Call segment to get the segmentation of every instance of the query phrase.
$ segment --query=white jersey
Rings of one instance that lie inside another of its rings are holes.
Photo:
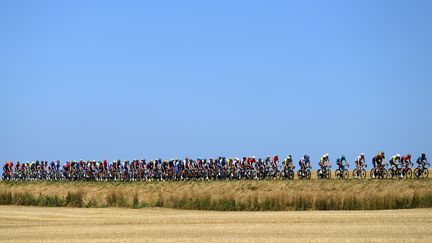
[[[360,155],[356,158],[355,162],[358,163],[359,163],[366,160],[364,158],[363,159],[361,155]]]

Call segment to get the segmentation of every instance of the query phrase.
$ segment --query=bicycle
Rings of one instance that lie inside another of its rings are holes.
[[[419,164],[418,165],[416,169],[414,170],[414,174],[417,179],[420,178],[428,178],[429,174],[429,163],[427,163],[423,165]]]
[[[408,179],[411,179],[412,177],[412,169],[409,167],[414,165],[411,163],[407,164],[405,164],[401,167],[400,172],[403,178],[404,177]]]
[[[301,179],[305,179],[309,180],[311,177],[311,169],[310,171],[311,167],[310,166],[306,166],[304,170],[304,174],[302,171],[302,169],[299,169],[297,172],[298,178]]]
[[[363,168],[368,166],[365,164],[366,165],[361,164],[360,166],[354,169],[353,169],[352,173],[352,177],[355,178],[365,179],[366,177],[366,170]]]
[[[285,179],[293,180],[294,178],[294,171],[295,167],[293,166],[294,167],[290,167],[284,168],[284,169],[281,174],[281,177]]]
[[[402,180],[403,176],[401,172],[401,168],[396,165],[392,165],[388,170],[388,178],[391,179],[395,178],[395,177]]]
[[[377,166],[373,168],[370,172],[370,178],[375,179],[379,178],[382,179],[386,179],[388,175],[387,169],[385,168],[387,165],[388,164],[384,162],[379,166]]]
[[[346,165],[342,165],[337,169],[336,169],[335,173],[335,177],[338,179],[349,179],[349,173],[348,169],[344,169],[346,168],[344,167],[349,168],[349,164],[347,161]]]
[[[322,170],[321,168],[317,170],[317,175],[318,179],[331,179],[331,169],[330,171],[331,165],[327,166],[324,166]]]

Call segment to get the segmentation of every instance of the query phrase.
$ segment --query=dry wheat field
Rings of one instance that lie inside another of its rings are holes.
[[[432,208],[432,179],[424,180],[353,180],[341,181],[337,180],[285,181],[229,181],[151,182],[135,182],[131,183],[123,182],[0,182],[0,205],[16,205],[62,207],[118,207],[139,208],[158,207],[178,209],[230,211],[272,211],[313,210],[370,210],[424,208]]]
[[[236,241],[259,242],[284,242],[288,241],[297,242],[312,242],[318,239],[322,242],[368,242],[373,241],[398,242],[402,241],[421,242],[432,242],[432,209],[393,210],[371,211],[322,211],[282,212],[226,212],[162,209],[161,208],[143,209],[103,208],[56,208],[40,207],[0,206],[0,242],[100,242],[121,241],[128,242],[149,241],[172,242],[225,242]]]
[[[402,241],[419,242],[432,242],[432,180],[403,180],[295,181],[162,182],[125,183],[103,182],[0,182],[0,242],[109,242],[113,241],[136,242],[149,241],[170,242],[268,242],[310,242],[319,240],[323,242],[398,242]]]

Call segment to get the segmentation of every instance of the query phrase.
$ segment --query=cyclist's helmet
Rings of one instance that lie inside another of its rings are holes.
[[[423,152],[421,156],[423,157],[421,158],[423,158],[427,157],[426,156],[425,152],[424,154]]]
[[[411,154],[408,154],[407,157],[410,158],[411,158]]]

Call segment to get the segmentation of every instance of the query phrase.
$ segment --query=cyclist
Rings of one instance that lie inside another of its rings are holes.
[[[57,174],[59,172],[61,167],[61,163],[59,159],[58,161],[57,159],[55,167],[56,169]]]
[[[421,153],[423,154],[419,157],[418,158],[416,162],[417,163],[419,168],[422,169],[419,171],[423,171],[423,170],[428,162],[427,157],[426,159],[426,155],[425,153]]]
[[[357,170],[360,169],[361,169],[362,166],[366,163],[365,158],[365,154],[363,153],[361,153],[356,159],[355,161]]]
[[[303,176],[305,175],[305,171],[306,167],[309,167],[310,163],[310,157],[308,155],[304,155],[299,161],[299,165],[301,169],[301,175]]]
[[[32,161],[30,164],[30,169],[31,173],[33,173],[36,167],[35,161]]]
[[[275,155],[272,159],[272,167],[273,169],[277,169],[277,165],[279,161],[279,159],[277,155]]]
[[[360,175],[360,173],[363,167],[364,166],[366,165],[365,156],[364,152],[363,154],[362,152],[355,160],[356,170],[355,168],[356,172],[356,176],[359,177]]]
[[[51,163],[50,163],[48,168],[54,170],[55,164],[54,160],[53,162],[52,160]]]
[[[400,161],[402,166],[405,167],[407,167],[407,169],[412,162],[411,161],[411,154],[407,154],[407,155],[401,157]]]
[[[284,162],[284,169],[287,170],[293,168],[293,163],[292,156],[290,155],[288,155],[284,161],[283,164]]]
[[[398,169],[398,165],[399,165],[401,161],[401,157],[400,154],[395,154],[397,155],[393,155],[390,160],[390,162],[389,160],[390,164],[394,170],[395,171],[399,170]]]
[[[338,169],[342,170],[341,171],[345,170],[345,166],[348,165],[345,155],[342,155],[336,159],[336,164],[338,165]]]
[[[383,152],[379,152],[377,155],[372,158],[372,161],[374,168],[381,168],[382,166],[382,164],[385,158],[385,153]]]
[[[16,167],[14,169],[15,173],[19,173],[21,168],[21,163],[22,162],[18,161],[17,162],[14,167]]]
[[[329,158],[329,154],[326,153],[326,154],[321,157],[319,163],[319,165],[321,169],[320,170],[320,174],[323,174],[326,169],[326,168],[330,166]]]
[[[4,174],[9,174],[7,173],[11,171],[9,171],[10,165],[11,162],[8,161],[7,160],[3,166],[3,170]]]
[[[268,168],[270,167],[272,162],[271,161],[270,156],[267,156],[264,162],[265,163],[265,167]]]
[[[417,163],[418,164],[423,166],[425,165],[429,162],[428,161],[426,157],[426,155],[427,154],[423,153],[422,154],[419,158],[418,156]]]
[[[13,162],[9,162],[8,169],[8,170],[12,175],[14,164]]]

